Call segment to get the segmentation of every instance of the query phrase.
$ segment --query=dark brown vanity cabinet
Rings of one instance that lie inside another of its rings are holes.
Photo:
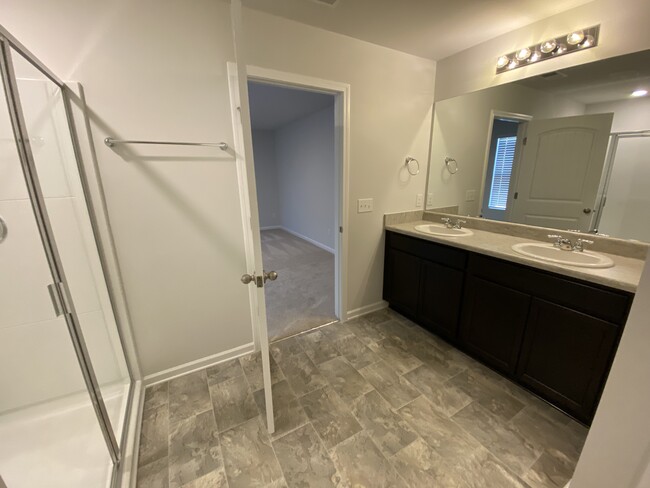
[[[384,297],[394,309],[448,340],[462,350],[529,389],[583,422],[590,424],[611,364],[633,298],[632,294],[600,286],[537,269],[392,232],[387,232],[384,281]]]

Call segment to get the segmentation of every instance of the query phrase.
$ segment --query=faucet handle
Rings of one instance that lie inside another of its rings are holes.
[[[561,235],[553,234],[548,234],[547,237],[551,239],[555,239],[554,246],[559,247],[561,243],[562,239],[564,239],[565,238]]]
[[[443,223],[448,223],[452,220],[448,217],[445,217],[441,218],[441,220]]]
[[[587,244],[593,244],[594,242],[595,241],[579,238],[578,238],[573,246],[573,250],[576,251],[582,252],[584,249],[584,245]]]
[[[467,223],[466,220],[458,219],[455,221],[458,223],[465,224]]]

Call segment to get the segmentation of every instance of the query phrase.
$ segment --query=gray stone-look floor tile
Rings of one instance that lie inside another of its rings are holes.
[[[219,431],[222,432],[248,420],[258,416],[259,412],[253,398],[253,395],[247,382],[242,378],[235,378],[216,384],[210,387],[210,395],[212,399],[216,421]]]
[[[348,334],[339,336],[334,340],[335,345],[340,352],[353,367],[360,369],[381,359],[375,353],[358,339],[357,336],[350,332]]]
[[[167,457],[163,457],[145,465],[140,465],[137,472],[137,479],[136,488],[168,488],[169,484],[168,471],[168,461]]]
[[[360,431],[361,427],[346,405],[331,387],[327,386],[323,388],[310,393],[300,398],[300,400],[305,412],[327,448],[330,449],[346,439]]]
[[[315,365],[303,351],[289,356],[283,357],[278,363],[291,387],[297,396],[301,396],[324,386],[328,383],[320,373]]]
[[[458,388],[445,382],[440,382],[440,377],[427,365],[422,365],[404,376],[412,385],[426,397],[440,414],[446,417],[450,417],[469,404],[474,400],[471,397]]]
[[[404,488],[408,486],[398,474],[396,470],[375,445],[365,432],[363,432],[345,441],[335,448],[332,454],[332,458],[337,466],[343,481],[343,486],[351,488],[363,487],[382,488]]]
[[[419,435],[399,415],[392,410],[390,404],[374,390],[359,398],[353,403],[352,412],[365,430],[383,453],[387,456],[391,456],[417,439]]]
[[[508,393],[503,385],[487,379],[476,372],[476,370],[466,370],[450,380],[449,384],[463,391],[475,400],[494,415],[495,415],[506,421],[511,419],[526,406],[525,404],[515,398]]]
[[[223,462],[219,445],[218,434],[213,412],[209,410],[196,416],[173,424],[170,430],[169,441],[169,480],[170,488],[180,488],[211,472],[218,470],[223,470]]]
[[[262,358],[260,352],[256,352],[239,358],[239,360],[252,391],[256,391],[264,387],[263,380],[263,375]],[[274,384],[284,379],[284,376],[272,355],[269,355],[270,368],[271,372],[271,382]]]
[[[272,438],[277,438],[305,424],[309,421],[305,413],[299,400],[291,389],[287,381],[285,380],[273,385],[272,390],[273,406],[275,426],[275,431],[272,435]],[[264,425],[266,421],[266,411],[264,389],[254,392],[254,398],[263,420]]]
[[[361,318],[354,319],[348,322],[348,326],[361,342],[367,345],[378,342],[386,338],[381,327],[376,324],[365,321],[362,316]]]
[[[313,362],[318,365],[318,364],[336,357],[340,356],[339,352],[332,342],[328,340],[320,329],[298,336],[298,339],[303,349]]]
[[[224,468],[222,468],[211,472],[189,483],[183,485],[182,488],[227,488],[228,486]]]
[[[530,488],[527,484],[509,470],[484,448],[482,447],[467,455],[455,458],[443,458],[440,468],[437,488],[455,488],[459,487],[476,488]]]
[[[551,450],[542,454],[542,455],[531,468],[522,478],[526,482],[533,488],[564,488],[573,475],[575,467],[575,462],[559,451]]]
[[[143,466],[168,456],[169,415],[168,405],[164,404],[156,408],[152,408],[143,412],[138,462],[139,466]]]
[[[509,425],[503,422],[478,403],[474,402],[463,409],[453,416],[453,420],[467,431],[495,456],[517,474],[521,476],[529,470],[542,453],[541,449],[530,442],[523,436]]]
[[[229,488],[243,488],[277,486],[282,486],[284,482],[283,475],[265,428],[258,418],[254,418],[232,429],[220,434],[220,438]]]
[[[412,354],[425,364],[429,366],[431,370],[435,372],[438,377],[444,380],[452,378],[467,369],[467,365],[448,351],[444,351],[431,346],[426,343],[421,342],[413,346]]]
[[[180,421],[198,414],[210,409],[212,406],[208,389],[206,370],[202,370],[169,380],[169,412],[170,422]]]
[[[439,479],[442,461],[440,455],[422,439],[419,438],[397,453],[391,460],[397,471],[407,482],[409,486],[418,487],[436,487],[440,486]]]
[[[398,341],[393,338],[388,338],[370,345],[368,347],[385,361],[391,364],[397,373],[404,374],[423,364],[420,360],[408,352],[400,345],[400,341]]]
[[[422,438],[442,456],[451,458],[466,455],[474,451],[480,444],[455,423],[451,420],[440,415],[426,398],[422,396],[401,408],[398,412]]]
[[[228,380],[242,376],[244,373],[240,363],[239,358],[234,358],[207,368],[206,372],[208,384],[209,386]]]
[[[274,441],[273,445],[287,482],[290,487],[323,488],[339,486],[340,479],[333,462],[311,424],[306,425]]]
[[[384,360],[371,364],[361,369],[360,372],[373,387],[390,403],[393,408],[398,408],[418,397],[421,394],[403,378],[396,373]]]
[[[144,410],[148,410],[159,407],[163,405],[168,405],[168,382],[165,382],[154,385],[148,387],[145,391]]]
[[[285,359],[297,354],[304,353],[304,351],[297,337],[291,337],[270,344],[270,353],[278,363],[282,362]]]
[[[344,359],[338,357],[322,363],[317,367],[328,381],[332,387],[345,402],[349,402],[366,393],[373,390],[373,386],[354,368]]]

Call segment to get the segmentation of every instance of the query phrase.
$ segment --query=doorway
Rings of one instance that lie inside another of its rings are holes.
[[[339,227],[339,207],[337,183],[337,162],[335,111],[336,95],[328,92],[255,79],[249,76],[248,87],[262,253],[265,270],[276,270],[278,278],[269,286],[265,287],[268,332],[270,340],[282,339],[338,320],[336,270]]]

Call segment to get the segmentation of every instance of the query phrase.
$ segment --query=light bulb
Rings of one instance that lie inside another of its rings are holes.
[[[567,50],[567,46],[563,44],[559,44],[556,49],[553,53],[553,55],[559,55],[565,53]]]
[[[631,96],[636,97],[640,97],[644,96],[648,94],[648,90],[643,89],[639,89],[632,92]]]
[[[528,48],[521,48],[516,54],[516,59],[519,61],[523,61],[530,57],[532,51]]]
[[[582,30],[578,30],[571,33],[567,36],[567,43],[570,45],[575,45],[579,44],[584,40],[585,36],[583,31]]]
[[[500,56],[497,60],[497,68],[499,69],[503,68],[509,64],[510,60],[508,57],[509,56],[502,55],[504,56]]]
[[[554,38],[550,40],[546,41],[540,45],[540,48],[541,52],[547,54],[555,50],[557,46],[557,43]]]
[[[583,41],[579,46],[581,48],[586,48],[591,47],[593,46],[595,42],[595,38],[591,35],[587,35]]]
[[[536,50],[537,51],[534,51],[528,60],[530,63],[538,61],[542,57],[542,53],[541,52]]]
[[[509,70],[516,68],[519,64],[519,63],[516,59],[512,59],[508,65],[508,69],[511,69]]]

